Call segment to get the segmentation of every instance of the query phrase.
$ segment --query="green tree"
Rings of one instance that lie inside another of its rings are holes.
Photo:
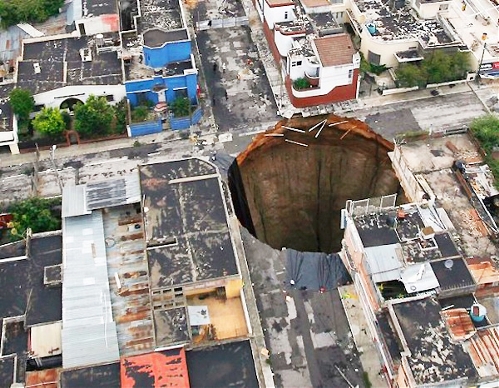
[[[395,71],[397,78],[399,87],[410,87],[417,86],[421,88],[425,87],[427,83],[427,77],[425,71],[418,66],[413,64],[409,64],[405,63],[400,65]]]
[[[115,115],[114,132],[117,133],[122,133],[126,132],[128,102],[126,98],[123,98],[119,103],[114,106],[115,111]]]
[[[32,123],[34,129],[39,132],[45,135],[52,136],[60,136],[65,129],[66,125],[63,116],[60,110],[56,108],[49,108],[45,107],[35,118]]]
[[[87,100],[85,104],[78,104],[74,106],[74,127],[81,135],[89,137],[101,136],[110,133],[112,130],[112,126],[115,110],[107,101],[104,97],[98,97],[91,95]]]
[[[452,80],[461,79],[465,79],[468,71],[470,71],[469,57],[469,53],[458,51],[451,55],[450,68],[450,74],[454,75],[455,78]]]
[[[395,71],[398,81],[400,87],[407,87],[418,86],[421,88],[426,87],[427,84],[449,82],[464,79],[469,68],[469,53],[457,52],[449,54],[442,51],[434,51],[417,64],[401,64]]]
[[[299,78],[293,81],[293,86],[296,90],[300,90],[309,88],[310,86],[310,82],[305,78]]]
[[[484,150],[488,153],[492,152],[493,148],[499,146],[499,120],[496,116],[490,115],[484,115],[473,120],[470,126],[472,132],[480,143]]]
[[[174,116],[178,117],[182,117],[189,116],[190,114],[190,102],[188,98],[186,97],[178,97],[173,101],[172,105],[172,109]]]
[[[484,115],[473,120],[470,126],[472,132],[485,152],[485,161],[489,167],[494,177],[494,185],[499,189],[499,162],[491,155],[495,148],[499,147],[499,118],[492,115]]]
[[[12,108],[13,112],[19,116],[19,119],[27,122],[29,118],[30,113],[34,111],[35,102],[31,93],[29,90],[19,88],[15,88],[10,92],[9,97],[9,103]]]
[[[427,75],[427,83],[440,83],[448,81],[454,76],[450,74],[451,64],[451,55],[445,53],[441,51],[434,51],[421,63],[422,67],[425,71]]]
[[[13,216],[13,227],[10,232],[12,240],[17,240],[25,234],[27,228],[31,228],[33,233],[57,230],[61,228],[61,222],[60,215],[55,209],[61,204],[60,199],[48,199],[36,197],[34,197],[14,203],[9,207],[9,211]]]
[[[33,23],[44,22],[51,16],[58,14],[60,9],[64,4],[64,0],[0,0],[0,10],[1,26],[5,28],[20,22],[29,22]]]

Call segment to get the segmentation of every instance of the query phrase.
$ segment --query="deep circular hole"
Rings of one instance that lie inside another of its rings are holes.
[[[238,218],[245,227],[260,240],[277,249],[285,247],[301,251],[330,253],[340,251],[343,234],[340,228],[341,211],[347,200],[356,200],[396,193],[400,190],[400,184],[392,168],[388,154],[393,148],[392,144],[373,132],[366,124],[357,120],[341,118],[331,115],[327,117],[293,119],[280,121],[272,131],[257,136],[246,150],[238,156],[229,171],[229,183]],[[327,120],[324,124],[309,130],[323,120]]]

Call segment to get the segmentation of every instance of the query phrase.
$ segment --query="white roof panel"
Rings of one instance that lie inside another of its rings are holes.
[[[399,243],[372,247],[365,248],[368,272],[372,277],[373,281],[376,283],[400,279],[400,270],[403,266],[401,247]]]
[[[63,290],[62,295],[63,321],[62,338],[63,368],[69,368],[119,360],[119,354],[116,328],[112,315],[107,267],[105,263],[106,254],[102,215],[101,211],[94,211],[91,215],[63,218]],[[92,233],[85,232],[90,228]]]

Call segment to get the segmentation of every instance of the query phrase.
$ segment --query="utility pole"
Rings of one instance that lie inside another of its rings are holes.
[[[63,187],[58,170],[57,169],[55,161],[55,151],[57,147],[56,145],[52,145],[50,152],[50,157],[52,164],[52,166],[56,175],[57,182],[60,190],[61,195],[62,193]]]

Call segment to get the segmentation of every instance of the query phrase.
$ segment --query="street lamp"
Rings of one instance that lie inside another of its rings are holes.
[[[480,60],[478,65],[477,76],[476,75],[477,84],[479,83],[480,79],[480,71],[482,66],[484,55],[487,45],[487,34],[488,33],[484,32],[481,38],[483,42],[483,46]]]
[[[63,187],[62,184],[55,162],[55,150],[57,149],[57,145],[52,145],[51,149],[50,150],[50,157],[54,171],[56,175],[57,182],[59,186],[61,194],[62,194]]]

